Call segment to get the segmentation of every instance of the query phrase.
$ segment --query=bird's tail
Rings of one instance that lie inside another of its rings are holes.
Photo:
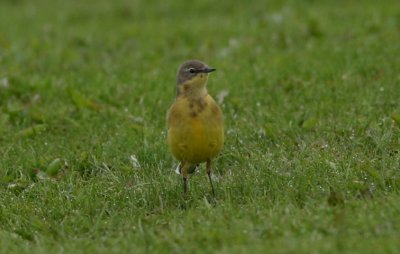
[[[188,172],[189,174],[193,174],[196,170],[196,168],[197,168],[199,164],[195,164],[197,165],[192,165],[188,168]]]
[[[189,174],[193,174],[196,170],[196,168],[200,165],[198,164],[194,165],[192,165],[188,168],[188,172]],[[182,164],[180,163],[175,170],[176,173],[179,174],[181,173],[181,168]]]

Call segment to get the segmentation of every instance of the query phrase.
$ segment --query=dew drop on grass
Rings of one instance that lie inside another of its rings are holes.
[[[273,13],[271,16],[272,21],[277,24],[278,24],[282,23],[283,19],[284,19],[282,14],[280,13]]]
[[[218,53],[218,54],[220,57],[224,57],[228,56],[230,52],[229,48],[225,47],[226,48],[222,48]]]
[[[35,103],[39,102],[41,98],[40,94],[35,94],[32,98],[32,102]]]
[[[9,82],[7,78],[2,78],[0,81],[0,87],[5,89],[9,88]]]
[[[229,47],[232,48],[237,48],[239,47],[241,43],[240,42],[237,38],[233,38],[233,37],[229,39]]]
[[[139,162],[136,156],[134,155],[130,155],[129,159],[131,163],[133,168],[139,168],[141,167]]]
[[[217,97],[218,104],[221,104],[219,105],[223,104],[225,98],[229,95],[229,91],[227,90],[223,90],[219,92],[216,97]]]
[[[335,163],[331,161],[327,161],[327,162],[329,166],[332,170],[336,171],[338,167],[337,167],[336,163]]]

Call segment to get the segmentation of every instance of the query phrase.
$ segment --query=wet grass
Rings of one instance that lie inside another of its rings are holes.
[[[400,50],[400,9],[396,1],[338,1],[253,1],[229,3],[176,1],[172,3],[136,1],[46,1],[7,0],[0,3],[0,247],[1,253],[122,253],[127,252],[174,253],[199,252],[242,253],[247,252],[304,253],[395,253],[400,247],[400,153],[400,82],[398,54]],[[190,179],[190,198],[183,201],[180,177],[174,173],[176,165],[166,146],[165,114],[175,95],[175,76],[179,64],[190,58],[201,59],[217,69],[209,78],[209,91],[220,103],[225,115],[226,139],[224,150],[215,163],[216,202],[212,201],[204,167]]]

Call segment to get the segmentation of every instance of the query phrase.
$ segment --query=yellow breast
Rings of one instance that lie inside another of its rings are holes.
[[[200,100],[193,100],[183,97],[177,99],[170,109],[167,116],[168,132],[168,142],[171,152],[179,161],[183,161],[195,164],[203,162],[216,156],[222,148],[224,140],[223,118],[221,110],[211,96],[207,95],[206,97]]]

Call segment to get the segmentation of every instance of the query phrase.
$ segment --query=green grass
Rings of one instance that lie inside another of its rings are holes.
[[[168,4],[162,1],[98,1],[2,0],[0,4],[0,253],[210,253],[396,253],[400,247],[400,72],[400,7],[397,1],[225,1],[174,1]],[[216,98],[227,93],[221,105],[225,115],[226,139],[224,150],[215,162],[216,203],[210,202],[210,190],[204,167],[190,179],[190,197],[186,203],[182,197],[181,179],[173,171],[176,165],[166,146],[165,114],[175,95],[175,74],[180,63],[191,58],[201,59],[217,69],[209,78],[209,91]]]

